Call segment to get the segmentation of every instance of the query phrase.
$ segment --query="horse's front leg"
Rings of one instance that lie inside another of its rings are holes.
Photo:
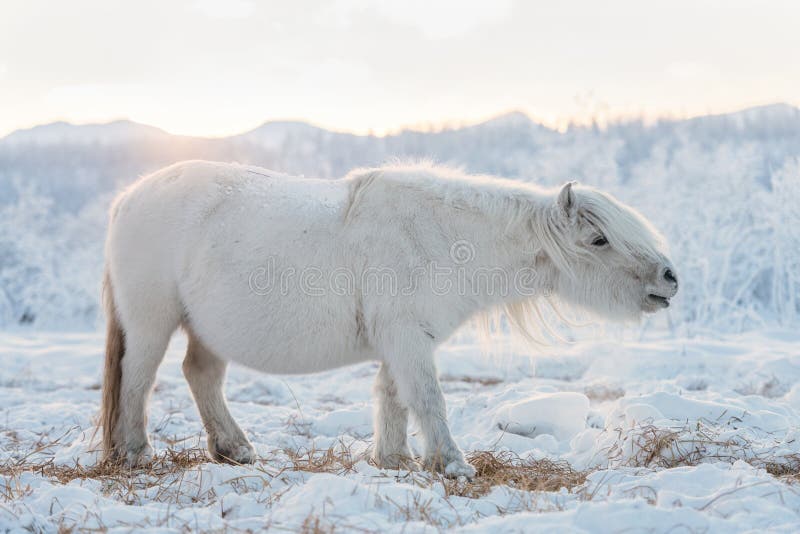
[[[375,399],[374,422],[374,444],[372,456],[373,460],[379,467],[388,468],[398,468],[407,467],[412,469],[417,468],[408,445],[407,437],[408,409],[398,398],[397,387],[390,375],[388,364],[383,362],[376,378],[374,387]]]
[[[451,477],[461,476],[474,477],[475,469],[466,462],[463,454],[453,439],[447,423],[445,401],[437,378],[433,355],[433,347],[428,336],[417,327],[405,329],[395,328],[390,334],[383,336],[381,354],[397,390],[397,397],[403,405],[407,406],[419,423],[425,446],[424,462],[427,468],[442,472]]]

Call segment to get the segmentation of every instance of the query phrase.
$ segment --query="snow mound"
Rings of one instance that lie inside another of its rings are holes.
[[[590,400],[584,395],[579,393],[563,392],[559,393],[541,394],[529,399],[505,405],[498,409],[495,421],[497,427],[511,433],[529,437],[534,437],[545,434],[552,435],[558,440],[569,440],[586,427],[586,420],[589,410]]]
[[[782,465],[796,466],[800,457],[800,444],[795,424],[797,414],[788,407],[767,402],[761,397],[747,397],[726,402],[693,399],[674,394],[660,392],[639,397],[620,399],[606,418],[603,430],[587,429],[572,442],[574,457],[584,463],[597,466],[672,467],[721,461],[732,462],[740,460],[762,467]]]

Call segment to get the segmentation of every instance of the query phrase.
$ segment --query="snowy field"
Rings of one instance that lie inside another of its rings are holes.
[[[719,338],[609,333],[593,340],[555,346],[537,354],[500,345],[499,355],[486,356],[466,332],[439,350],[438,361],[454,437],[480,470],[475,482],[445,480],[429,474],[376,469],[365,457],[371,443],[371,386],[377,365],[367,364],[311,376],[276,377],[232,367],[227,388],[232,411],[254,444],[261,459],[253,466],[220,465],[204,459],[202,425],[179,368],[186,340],[176,336],[161,368],[148,424],[160,459],[151,469],[129,472],[100,468],[92,451],[93,417],[98,406],[103,337],[96,333],[0,333],[0,531],[43,532],[113,528],[188,531],[248,531],[272,527],[277,531],[432,532],[454,527],[475,532],[589,531],[596,532],[664,532],[797,531],[800,520],[800,486],[797,478],[800,447],[800,335],[787,329]]]
[[[800,531],[800,133],[800,109],[780,104],[687,120],[635,121],[555,132],[516,112],[474,126],[425,132],[404,131],[380,137],[331,132],[302,123],[271,122],[243,135],[217,139],[185,138],[130,122],[80,126],[58,123],[16,132],[0,140],[0,532],[49,532],[77,530],[230,531],[383,532],[457,529],[485,532],[523,531],[660,532]],[[248,467],[215,464],[204,458],[202,426],[179,367],[186,340],[176,337],[159,374],[148,426],[160,459],[150,469],[131,472],[98,464],[91,440],[99,401],[103,345],[99,301],[107,210],[114,194],[137,177],[180,159],[202,158],[254,164],[294,174],[335,179],[356,166],[378,165],[392,158],[425,159],[554,187],[572,179],[607,190],[644,213],[666,236],[682,287],[668,311],[629,328],[561,333],[579,340],[538,350],[495,340],[496,356],[485,355],[468,330],[440,349],[438,361],[454,436],[480,473],[474,482],[445,480],[429,474],[378,470],[367,461],[371,441],[373,363],[312,376],[277,377],[231,368],[227,389],[232,412],[256,447],[260,460]]]

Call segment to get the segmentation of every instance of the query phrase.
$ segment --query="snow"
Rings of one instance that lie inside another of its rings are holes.
[[[559,392],[541,394],[519,402],[507,404],[497,412],[495,423],[498,428],[503,428],[507,432],[533,437],[543,434],[550,435],[559,440],[567,440],[573,437],[584,428],[589,409],[589,399],[582,393]]]
[[[503,344],[501,356],[484,355],[468,329],[441,348],[437,357],[454,437],[465,450],[510,450],[524,458],[562,460],[589,473],[584,485],[555,492],[527,492],[500,485],[477,499],[448,494],[442,478],[422,472],[380,470],[367,461],[371,435],[371,386],[377,365],[369,363],[309,376],[267,376],[233,366],[226,385],[232,411],[253,442],[263,461],[253,466],[228,466],[206,461],[168,475],[153,487],[134,475],[131,488],[124,493],[99,479],[79,478],[63,484],[39,472],[2,471],[0,485],[12,499],[0,492],[0,529],[49,531],[76,526],[85,528],[198,529],[283,529],[291,531],[310,527],[381,532],[435,531],[456,526],[471,532],[565,531],[610,532],[629,530],[728,532],[734,530],[794,531],[800,520],[799,487],[766,471],[773,464],[795,465],[800,449],[800,407],[797,400],[800,383],[800,336],[790,331],[680,339],[658,331],[634,338],[631,332],[616,332],[534,352]],[[0,333],[0,465],[51,460],[60,466],[95,465],[92,419],[98,405],[103,336],[99,333]],[[157,451],[200,448],[205,442],[201,424],[179,367],[186,340],[178,335],[169,349],[152,399],[149,428]],[[330,447],[347,447],[353,467],[315,473],[294,470],[285,451],[324,451]],[[655,453],[648,436],[673,436]],[[420,441],[412,434],[411,446],[419,451]]]

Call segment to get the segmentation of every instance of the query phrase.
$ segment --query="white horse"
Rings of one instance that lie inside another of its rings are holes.
[[[451,436],[433,357],[435,349],[469,318],[491,310],[502,310],[511,324],[526,332],[536,327],[536,300],[551,295],[607,318],[632,319],[668,306],[679,285],[658,234],[641,215],[603,192],[569,183],[558,191],[491,177],[469,176],[452,169],[421,164],[354,171],[341,180],[298,179],[256,167],[199,161],[174,164],[138,181],[118,197],[112,208],[106,250],[105,295],[108,329],[101,421],[105,454],[133,465],[149,462],[153,452],[146,433],[146,404],[172,332],[182,326],[190,338],[183,368],[208,435],[208,449],[214,458],[243,464],[254,461],[254,449],[227,409],[222,389],[228,360],[268,373],[310,373],[373,359],[381,362],[375,386],[376,403],[373,459],[380,466],[397,467],[412,458],[407,442],[408,413],[417,419],[425,445],[424,465],[452,476],[475,474]]]

